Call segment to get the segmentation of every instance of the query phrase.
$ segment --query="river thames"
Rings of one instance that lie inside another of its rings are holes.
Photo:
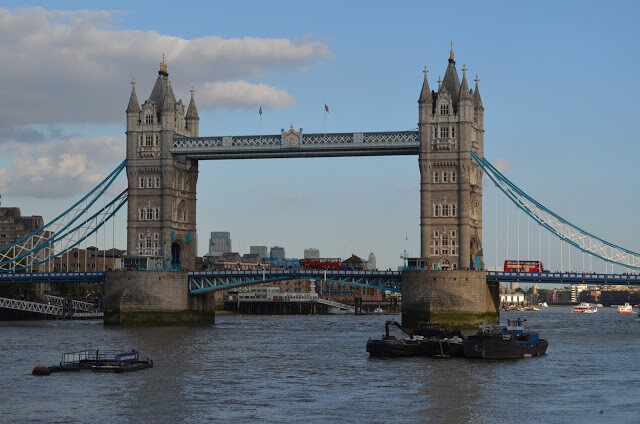
[[[143,328],[105,327],[98,321],[29,321],[0,323],[0,351],[2,391],[0,398],[1,422],[89,423],[260,422],[277,423],[580,423],[591,422],[640,423],[640,323],[636,315],[617,315],[615,308],[604,308],[594,315],[576,314],[566,307],[552,307],[536,312],[502,313],[502,318],[522,316],[551,343],[546,356],[513,361],[414,358],[392,359],[370,359],[364,349],[368,337],[380,338],[387,316],[218,316],[214,326],[207,328]],[[85,372],[53,374],[45,378],[30,375],[34,365],[52,365],[60,361],[61,352],[97,348],[109,350],[135,348],[154,360],[155,368],[127,374],[108,374]]]

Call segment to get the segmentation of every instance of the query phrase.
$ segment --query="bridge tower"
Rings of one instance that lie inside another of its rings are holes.
[[[421,321],[438,322],[448,326],[471,329],[481,323],[493,323],[498,321],[499,292],[497,283],[487,283],[484,269],[482,247],[482,171],[472,160],[471,151],[483,157],[484,111],[476,79],[475,91],[469,89],[464,65],[461,83],[456,69],[452,44],[444,79],[438,80],[437,91],[431,90],[428,82],[426,69],[419,101],[419,133],[420,139],[419,166],[421,178],[421,257],[438,266],[431,269],[408,269],[402,273],[402,321],[405,328],[414,328]]]
[[[129,255],[149,259],[157,267],[166,267],[175,270],[194,270],[197,251],[196,226],[196,187],[198,175],[198,162],[169,152],[174,136],[197,137],[199,130],[199,119],[193,92],[186,113],[182,100],[176,101],[163,55],[155,84],[149,97],[141,106],[138,102],[134,80],[127,110],[126,148],[128,187],[128,209],[127,250]]]
[[[475,91],[469,89],[464,65],[462,83],[459,79],[452,45],[444,79],[438,81],[437,91],[430,90],[425,66],[423,84],[419,99],[419,120],[420,144],[419,163],[421,178],[421,256],[445,270],[462,269],[483,269],[482,255],[482,171],[469,155],[471,150],[483,157],[483,107],[476,79]]]

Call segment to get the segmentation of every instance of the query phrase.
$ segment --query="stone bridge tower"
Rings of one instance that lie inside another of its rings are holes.
[[[430,259],[431,264],[439,264],[440,269],[483,269],[482,258],[482,171],[469,155],[471,150],[483,157],[483,107],[476,78],[475,90],[469,89],[464,65],[462,83],[459,79],[452,45],[447,68],[443,80],[438,79],[437,91],[430,90],[426,69],[419,101],[419,126],[421,145],[419,160],[421,179],[421,257]]]
[[[176,101],[163,56],[158,76],[150,96],[141,106],[138,102],[134,81],[126,114],[127,118],[126,143],[127,153],[128,205],[127,251],[130,256],[151,259],[152,266],[180,270],[194,270],[197,252],[196,225],[196,187],[198,175],[198,162],[170,153],[174,136],[197,137],[199,130],[199,120],[192,89],[191,98],[186,113],[182,100]]]

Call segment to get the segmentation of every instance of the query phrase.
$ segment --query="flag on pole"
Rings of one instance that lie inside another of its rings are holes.
[[[260,104],[259,111],[258,110],[260,116],[261,114],[262,116],[262,108]]]
[[[329,108],[327,104],[325,102],[324,109],[325,107],[325,112],[329,113],[327,112],[329,112]]]

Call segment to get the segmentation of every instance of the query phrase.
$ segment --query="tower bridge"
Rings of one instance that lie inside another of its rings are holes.
[[[200,137],[198,113],[193,89],[188,106],[175,98],[164,58],[150,96],[140,105],[134,82],[126,110],[126,160],[91,192],[47,225],[21,240],[0,250],[0,270],[25,273],[18,280],[76,281],[80,278],[105,279],[105,323],[138,322],[194,322],[211,320],[213,313],[212,293],[217,290],[291,278],[312,278],[403,293],[403,323],[410,328],[416,321],[433,320],[452,325],[469,325],[498,319],[498,282],[503,281],[554,283],[586,281],[605,284],[634,284],[638,277],[611,274],[541,273],[527,275],[485,271],[482,237],[482,183],[484,174],[520,209],[549,233],[586,254],[636,271],[640,270],[640,254],[620,247],[593,235],[558,215],[519,189],[484,158],[484,109],[476,76],[474,89],[469,87],[465,65],[460,80],[452,48],[444,76],[431,90],[426,67],[418,101],[418,131],[331,133],[307,133],[292,125],[278,134]],[[439,270],[416,269],[387,273],[325,273],[321,276],[313,271],[274,270],[267,273],[197,272],[196,195],[199,161],[274,158],[384,156],[390,155],[417,155],[420,177],[420,261],[424,264],[438,264]],[[33,273],[35,267],[50,263],[97,232],[126,202],[127,206],[127,252],[130,258],[164,271],[127,271],[98,273],[94,275]],[[127,188],[112,201],[95,211],[97,202],[124,168],[127,175]],[[0,282],[10,282],[12,278],[0,278]]]

